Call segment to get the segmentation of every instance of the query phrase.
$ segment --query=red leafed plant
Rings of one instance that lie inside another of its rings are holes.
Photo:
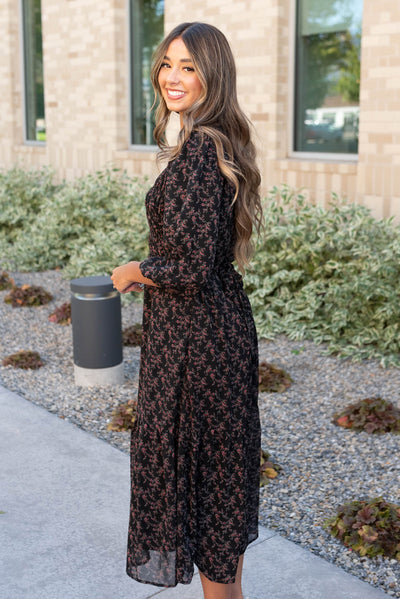
[[[4,271],[0,273],[0,291],[13,288],[14,286],[14,279],[10,278],[9,274]]]
[[[292,384],[292,380],[289,374],[283,370],[274,365],[264,361],[259,364],[259,390],[262,392],[283,392]]]
[[[352,429],[358,431],[365,431],[369,433],[400,433],[400,410],[391,403],[379,397],[364,399],[347,407],[340,413],[334,415],[333,423],[344,428]]]
[[[34,351],[29,351],[22,350],[10,355],[3,359],[2,364],[4,366],[13,366],[14,368],[29,369],[37,369],[43,366],[44,364],[38,352]]]
[[[265,451],[261,448],[260,457],[260,487],[264,486],[268,484],[270,479],[276,478],[281,467],[275,463],[270,460],[270,454]]]
[[[71,323],[71,302],[66,302],[60,306],[55,308],[55,309],[49,316],[49,321],[59,324],[63,325],[67,325]]]
[[[114,431],[118,431],[118,432],[127,430],[132,429],[134,423],[136,418],[136,414],[137,402],[134,400],[128,400],[128,402],[119,405],[112,413],[112,419],[107,426],[107,430]]]
[[[25,284],[20,287],[14,287],[4,299],[5,302],[12,305],[13,307],[28,306],[28,307],[44,305],[50,302],[53,298],[53,296],[43,288],[39,286]]]
[[[363,500],[355,501],[342,505],[338,508],[337,515],[325,520],[323,527],[333,536],[341,540],[345,546],[350,547],[362,556],[373,557],[379,555],[400,560],[400,506],[386,501],[381,496],[367,501]]]
[[[140,346],[142,338],[142,324],[137,323],[124,329],[122,333],[123,345],[128,346]]]

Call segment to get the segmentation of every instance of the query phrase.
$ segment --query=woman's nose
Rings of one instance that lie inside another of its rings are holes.
[[[179,82],[179,69],[177,68],[172,68],[168,70],[167,81],[167,82],[171,83],[175,83],[175,84]]]

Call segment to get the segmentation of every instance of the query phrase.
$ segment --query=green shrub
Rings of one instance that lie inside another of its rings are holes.
[[[379,555],[400,560],[400,506],[385,501],[382,496],[368,501],[355,501],[345,504],[338,509],[337,515],[325,521],[324,526],[333,536],[341,540],[345,546],[350,547],[362,556],[373,557]]]
[[[0,243],[2,265],[25,271],[53,269],[57,267],[64,267],[65,276],[72,277],[100,274],[109,274],[114,267],[122,262],[132,259],[143,259],[147,252],[147,242],[148,230],[145,215],[144,199],[147,183],[130,178],[116,169],[107,169],[60,185],[52,195],[42,194],[39,211],[36,206],[36,212],[15,235],[11,245],[6,234]],[[8,218],[8,225],[12,228],[12,219]]]
[[[54,172],[48,166],[40,169],[25,170],[18,167],[6,171],[0,170],[0,237],[5,244],[13,242],[23,231],[28,232],[31,223],[35,221],[45,198],[51,198],[58,187],[52,183]]]
[[[358,431],[365,431],[369,433],[400,433],[400,410],[390,402],[379,397],[377,398],[368,398],[350,405],[340,413],[334,415],[333,423],[337,425]]]
[[[400,228],[390,220],[375,220],[367,208],[353,204],[347,204],[334,197],[329,210],[307,203],[302,195],[284,186],[281,190],[274,188],[267,201],[265,209],[265,221],[266,233],[258,243],[257,250],[245,281],[245,287],[252,304],[259,336],[270,338],[282,333],[294,340],[310,339],[318,344],[326,343],[328,352],[355,359],[378,358],[382,365],[400,365],[400,240]]]

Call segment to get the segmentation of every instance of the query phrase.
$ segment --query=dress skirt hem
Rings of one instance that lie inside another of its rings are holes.
[[[140,576],[136,576],[130,571],[138,567],[127,567],[126,574],[131,578],[136,581],[141,583],[163,588],[175,588],[179,584],[189,585],[192,581],[193,575],[185,582],[181,581],[177,581],[173,584],[166,584],[154,582],[140,578]],[[230,584],[234,583],[234,580],[223,581],[219,580],[214,580],[215,576],[208,576],[206,571],[200,569],[198,565],[194,559],[193,563],[198,569],[203,574],[212,582],[223,584]],[[249,539],[244,549],[239,552],[238,560],[241,555],[244,554],[250,544],[257,540],[258,536],[258,532],[251,535],[249,535]]]

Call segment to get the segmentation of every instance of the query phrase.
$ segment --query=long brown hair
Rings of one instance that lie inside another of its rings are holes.
[[[179,153],[183,145],[194,129],[213,138],[216,147],[218,162],[222,173],[235,189],[234,201],[235,217],[235,240],[234,255],[239,268],[243,273],[254,251],[254,246],[252,237],[253,227],[259,235],[262,227],[262,209],[259,192],[260,174],[256,164],[256,153],[250,132],[251,124],[239,106],[236,87],[236,67],[229,43],[222,32],[210,24],[196,22],[181,24],[173,29],[159,45],[154,54],[151,78],[158,103],[154,133],[154,137],[161,150],[160,156],[171,160]],[[168,145],[165,134],[170,114],[162,95],[158,80],[159,72],[170,43],[180,37],[187,48],[202,86],[202,91],[198,99],[183,114],[183,127],[179,134],[177,145],[172,147]]]

